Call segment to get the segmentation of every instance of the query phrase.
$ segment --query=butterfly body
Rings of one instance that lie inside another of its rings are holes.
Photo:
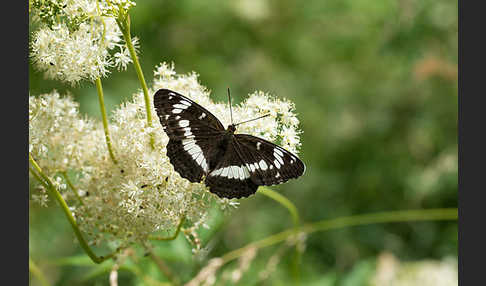
[[[217,165],[217,164],[224,156],[224,155],[228,149],[228,145],[232,143],[234,135],[235,129],[233,125],[230,125],[226,131],[222,134],[222,138],[219,142],[215,144],[214,151],[209,157],[210,159],[210,170],[214,170],[214,169]]]
[[[301,160],[281,147],[263,139],[248,134],[235,134],[236,126],[231,124],[225,129],[219,120],[206,109],[179,93],[165,89],[160,89],[154,96],[154,104],[161,123],[169,138],[169,142],[167,146],[167,154],[175,170],[183,177],[192,182],[203,182],[208,186],[210,191],[221,197],[232,198],[246,197],[255,193],[259,185],[273,185],[282,183],[292,178],[297,178],[305,172],[305,166]]]

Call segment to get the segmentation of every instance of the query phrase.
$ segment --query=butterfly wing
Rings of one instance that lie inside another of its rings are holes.
[[[239,155],[245,163],[253,182],[258,185],[273,185],[283,183],[291,179],[301,176],[305,171],[305,164],[295,155],[279,146],[261,138],[245,134],[235,134],[236,149]]]
[[[205,180],[205,183],[209,188],[211,192],[216,194],[220,197],[233,198],[237,198],[246,197],[256,192],[258,185],[253,182],[248,167],[238,154],[237,146],[233,137],[231,142],[227,144],[227,148],[223,156],[219,161],[217,165],[207,176]]]
[[[167,146],[167,155],[175,170],[183,177],[192,182],[200,182],[203,176],[209,171],[210,167],[209,159],[213,149],[221,139],[224,128],[220,121],[212,114],[207,110],[190,99],[176,92],[165,89],[159,89],[154,96],[154,105],[158,116],[163,127],[169,138],[169,142]]]
[[[256,192],[259,185],[273,185],[282,183],[294,178],[301,176],[305,170],[305,166],[299,158],[281,147],[263,139],[254,136],[242,134],[236,134],[233,138],[219,164],[208,175],[205,182],[210,187],[210,191],[221,197],[232,198],[237,198],[246,197]]]

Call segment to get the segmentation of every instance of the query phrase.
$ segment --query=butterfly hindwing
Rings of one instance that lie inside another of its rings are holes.
[[[224,155],[216,166],[207,176],[205,180],[206,185],[210,187],[210,191],[221,197],[232,198],[237,198],[246,197],[256,192],[258,186],[251,178],[250,172],[245,163],[238,154],[236,150],[237,146],[233,138],[231,142],[226,146],[228,146]]]
[[[305,171],[305,165],[297,156],[279,146],[260,138],[251,135],[243,134],[235,134],[235,140],[238,146],[237,151],[244,161],[250,172],[251,177],[254,182],[259,185],[273,185],[283,183],[291,179],[301,176]]]
[[[165,89],[160,89],[154,96],[154,105],[162,125],[169,138],[169,142],[167,146],[167,155],[175,170],[183,177],[192,182],[200,182],[202,178],[209,170],[209,161],[211,150],[215,143],[221,139],[224,128],[218,119],[207,110],[188,98],[176,92]]]

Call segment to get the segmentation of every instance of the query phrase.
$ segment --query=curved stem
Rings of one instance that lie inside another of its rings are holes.
[[[49,192],[56,200],[60,205],[66,217],[71,225],[76,236],[80,244],[83,249],[92,260],[94,262],[98,264],[112,257],[113,257],[114,253],[107,256],[101,256],[99,257],[95,255],[82,235],[81,231],[78,227],[76,222],[67,204],[61,195],[58,191],[54,186],[49,177],[43,173],[41,169],[33,158],[29,152],[29,161],[32,165],[34,167],[35,171],[31,168],[28,168],[31,172],[46,188]]]
[[[251,243],[241,248],[229,252],[221,257],[225,263],[229,262],[237,258],[250,248],[261,248],[273,245],[280,242],[284,241],[288,238],[296,233],[301,232],[308,234],[319,231],[324,231],[341,228],[362,225],[381,223],[409,222],[413,221],[458,220],[457,208],[447,208],[445,209],[411,210],[401,211],[394,211],[359,215],[319,221],[314,223],[309,223],[297,228],[292,228]]]
[[[156,255],[155,254],[150,247],[146,247],[151,259],[153,260],[159,269],[173,285],[180,285],[180,281],[179,279],[174,273],[167,265],[162,258],[161,258]]]
[[[33,261],[29,256],[29,272],[31,272],[34,277],[39,281],[42,286],[48,286],[50,285],[46,278],[42,272]]]
[[[115,164],[117,164],[113,151],[110,137],[109,132],[108,122],[106,112],[104,101],[104,97],[102,88],[101,79],[97,78],[95,82],[96,82],[96,86],[98,95],[99,103],[102,117],[103,127],[104,127],[105,139],[109,153],[110,157]]]
[[[149,97],[148,88],[144,78],[143,72],[136,53],[135,49],[133,45],[131,36],[130,31],[130,18],[128,13],[121,9],[119,15],[117,19],[117,23],[122,33],[134,65],[134,67],[143,90],[147,120],[148,127],[152,127],[152,119],[150,99]],[[154,140],[153,133],[151,133],[150,138],[150,143],[153,149],[154,147]]]
[[[292,217],[293,221],[294,227],[298,227],[300,222],[299,221],[299,216],[298,211],[294,204],[284,196],[277,192],[269,188],[265,187],[260,187],[262,188],[258,192],[274,200],[280,204],[288,210]],[[299,250],[297,243],[295,246],[295,250],[293,254],[292,265],[292,272],[295,284],[300,286],[300,263],[302,254]]]
[[[68,176],[66,172],[64,171],[60,173],[63,175],[63,176],[68,185],[71,189],[75,195],[77,199],[80,204],[80,205],[84,206],[84,204],[81,197],[79,195],[77,188],[73,185]]]
[[[299,225],[299,216],[298,211],[294,204],[284,196],[277,192],[272,190],[272,189],[265,187],[261,187],[258,193],[260,193],[274,200],[280,204],[288,210],[292,217],[294,225],[295,226]]]
[[[177,227],[176,231],[173,236],[168,237],[154,236],[150,235],[149,238],[149,239],[154,240],[168,241],[173,240],[177,237],[180,232],[182,225],[185,220],[185,216],[183,216],[180,221]]]

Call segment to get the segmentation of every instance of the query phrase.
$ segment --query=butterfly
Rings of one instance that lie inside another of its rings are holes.
[[[225,198],[236,198],[247,197],[255,193],[258,187],[264,185],[268,186],[283,183],[290,179],[300,177],[305,171],[305,165],[297,156],[279,146],[261,138],[246,134],[235,134],[237,125],[261,118],[267,115],[235,124],[232,123],[225,129],[221,122],[209,111],[190,99],[174,91],[166,89],[160,89],[154,95],[154,105],[161,124],[169,139],[167,147],[167,155],[175,170],[184,178],[192,182],[200,182],[204,179],[205,185],[209,187],[210,192]],[[231,100],[228,88],[229,105],[232,119]]]

